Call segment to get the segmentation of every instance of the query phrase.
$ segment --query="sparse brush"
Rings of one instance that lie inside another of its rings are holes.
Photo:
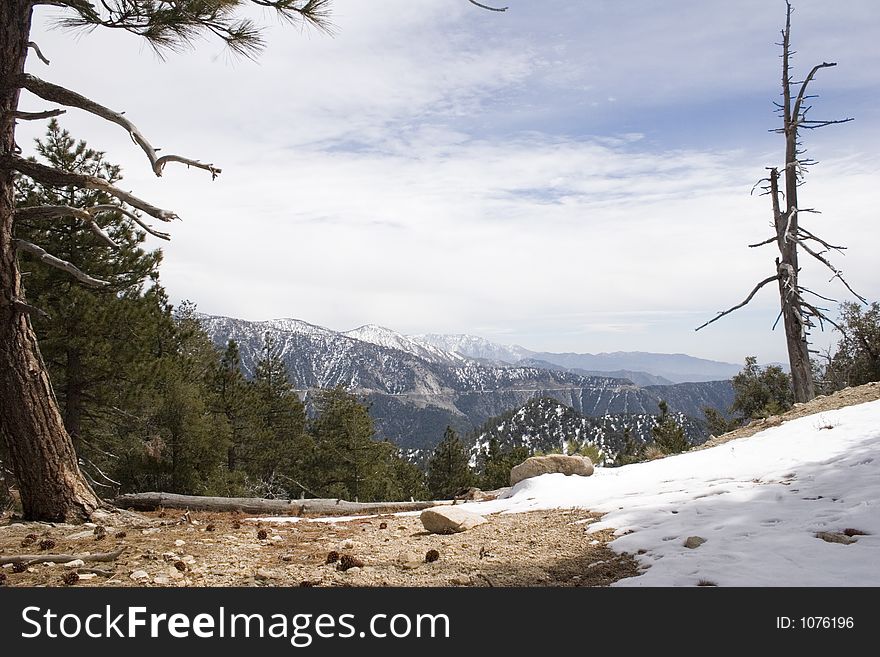
[[[698,587],[717,587],[718,585],[714,582],[708,580],[702,579],[700,579],[697,584]]]
[[[867,535],[868,533],[864,531],[858,529],[852,528],[845,528],[842,533],[849,537],[856,536]]]

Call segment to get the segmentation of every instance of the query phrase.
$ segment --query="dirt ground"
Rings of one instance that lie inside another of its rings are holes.
[[[353,586],[604,586],[640,571],[630,555],[618,555],[606,546],[613,538],[611,530],[587,533],[589,525],[599,517],[581,509],[489,515],[489,522],[462,533],[438,536],[424,531],[417,514],[364,517],[342,522],[308,521],[280,524],[263,522],[232,513],[191,513],[185,522],[180,511],[146,513],[142,522],[126,518],[125,525],[111,525],[112,515],[96,536],[96,525],[56,525],[12,522],[0,527],[0,558],[21,554],[76,554],[123,551],[114,561],[68,568],[61,564],[33,563],[22,572],[14,572],[11,564],[3,565],[7,586],[65,586],[64,576],[76,570],[80,575],[74,586]],[[86,572],[90,568],[103,571],[99,574]]]
[[[614,538],[612,529],[588,534],[588,528],[599,516],[581,508],[488,516],[489,522],[462,533],[447,535],[428,534],[423,528],[417,513],[366,517],[334,522],[303,518],[291,523],[275,524],[234,513],[189,513],[170,509],[146,514],[103,514],[95,524],[67,525],[0,520],[0,562],[16,555],[90,554],[122,551],[114,560],[70,566],[55,563],[3,564],[0,568],[0,586],[175,586],[334,586],[338,587],[401,586],[543,586],[606,586],[622,578],[639,575],[639,565],[630,555],[614,553],[607,545]],[[880,398],[880,384],[873,383],[839,392],[796,407],[783,415],[761,420],[712,440],[699,448],[707,448],[750,435],[795,418],[823,412]]]

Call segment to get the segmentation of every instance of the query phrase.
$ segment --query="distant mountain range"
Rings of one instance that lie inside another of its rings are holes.
[[[692,383],[638,386],[632,379],[639,377],[642,383],[651,383],[664,375],[640,369],[639,364],[663,364],[667,372],[704,363],[706,369],[701,375],[725,365],[681,355],[646,354],[642,361],[632,354],[601,355],[541,354],[542,359],[520,347],[506,347],[472,336],[406,336],[382,327],[366,326],[343,333],[290,318],[257,322],[202,314],[200,320],[214,343],[222,349],[230,338],[238,343],[245,373],[252,376],[267,332],[275,337],[293,385],[307,401],[314,390],[340,385],[366,398],[380,434],[407,449],[430,449],[439,442],[447,425],[466,435],[491,418],[521,407],[534,398],[550,397],[586,417],[654,415],[660,398],[668,401],[671,411],[701,419],[703,406],[728,409],[733,399],[732,385],[727,380]],[[571,367],[604,356],[610,356],[601,362],[634,365],[626,378]],[[564,358],[564,363],[553,363],[546,356]],[[518,359],[511,364],[500,357]],[[701,430],[695,421],[693,431]]]

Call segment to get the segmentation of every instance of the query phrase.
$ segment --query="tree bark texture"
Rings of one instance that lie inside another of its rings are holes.
[[[27,519],[54,521],[74,521],[84,519],[101,504],[80,471],[71,438],[66,430],[27,314],[20,311],[15,302],[23,297],[13,238],[14,193],[12,170],[0,167],[0,431],[19,487],[24,514]],[[3,0],[0,4],[0,152],[3,157],[13,154],[15,125],[13,112],[17,111],[20,91],[10,83],[20,78],[27,56],[32,10],[31,0]]]

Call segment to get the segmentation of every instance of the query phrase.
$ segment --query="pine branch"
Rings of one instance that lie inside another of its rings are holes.
[[[760,281],[743,302],[732,307],[723,312],[719,312],[715,317],[695,329],[696,332],[723,317],[748,304],[760,289],[770,282],[779,280],[780,276],[781,275],[777,274]]]
[[[137,127],[122,114],[109,109],[78,93],[25,73],[20,76],[18,85],[45,100],[72,107],[78,108],[121,126],[128,132],[134,142],[139,145],[146,155],[156,176],[161,176],[166,162],[177,162],[209,171],[214,179],[222,172],[211,164],[204,164],[195,160],[175,155],[169,155],[158,157],[156,149],[150,144]]]
[[[26,252],[35,257],[38,261],[66,272],[78,280],[86,285],[94,287],[103,287],[110,284],[106,281],[96,279],[83,272],[71,263],[50,254],[44,249],[30,242],[20,239],[14,239],[13,242],[18,250]]]

